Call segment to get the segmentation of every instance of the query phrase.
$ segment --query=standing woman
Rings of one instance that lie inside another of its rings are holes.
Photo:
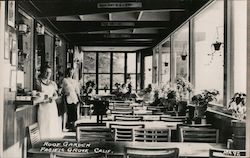
[[[66,77],[63,79],[62,84],[62,92],[64,95],[67,108],[67,126],[69,129],[73,129],[74,128],[74,124],[77,119],[77,108],[79,101],[82,102],[80,96],[80,91],[78,82],[74,79],[73,80],[74,73],[74,69],[72,68],[68,68],[66,71]]]
[[[39,104],[38,113],[38,122],[40,133],[40,135],[42,139],[53,138],[61,138],[62,136],[61,118],[58,115],[58,111],[57,106],[55,101],[58,97],[57,92],[57,86],[55,82],[51,80],[50,80],[52,72],[51,65],[50,67],[47,63],[45,66],[41,68],[41,73],[36,83],[36,87],[35,89],[39,91],[44,100],[43,102]]]

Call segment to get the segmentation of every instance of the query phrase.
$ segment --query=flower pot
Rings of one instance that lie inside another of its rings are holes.
[[[238,120],[232,120],[231,123],[233,131],[232,137],[233,141],[233,148],[239,150],[244,150],[245,148],[246,131],[246,123]]]
[[[196,106],[195,109],[194,113],[194,117],[203,118],[204,114],[205,116],[206,108],[202,106]]]
[[[186,113],[187,105],[187,101],[179,101],[178,104],[178,113],[180,116],[184,116]]]

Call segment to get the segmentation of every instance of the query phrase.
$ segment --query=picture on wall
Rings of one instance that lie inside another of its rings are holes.
[[[15,26],[15,1],[8,1],[8,25],[14,28]]]
[[[7,32],[5,32],[5,36],[4,39],[5,37],[4,46],[5,50],[4,53],[4,57],[5,59],[9,59],[10,54],[9,51],[9,33]]]

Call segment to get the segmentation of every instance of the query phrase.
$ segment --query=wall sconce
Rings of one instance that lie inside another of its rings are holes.
[[[60,39],[56,38],[55,43],[56,46],[59,47],[57,46],[62,46],[62,41]]]
[[[40,35],[44,35],[44,29],[45,31],[44,26],[39,23],[37,23],[36,30],[39,36]]]
[[[19,24],[18,25],[18,30],[19,34],[24,35],[30,33],[30,28],[27,24],[21,23]]]

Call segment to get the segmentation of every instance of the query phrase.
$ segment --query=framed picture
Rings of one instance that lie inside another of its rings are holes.
[[[17,60],[17,47],[16,49],[17,45],[16,41],[12,38],[11,37],[10,41],[9,45],[10,43],[10,48],[11,60],[11,64],[12,66],[16,66]]]
[[[9,0],[8,3],[8,25],[14,28],[15,26],[15,1],[11,0]]]
[[[7,32],[5,32],[5,36],[4,45],[5,50],[4,53],[4,57],[5,59],[9,59],[10,54],[9,49],[9,33]]]

